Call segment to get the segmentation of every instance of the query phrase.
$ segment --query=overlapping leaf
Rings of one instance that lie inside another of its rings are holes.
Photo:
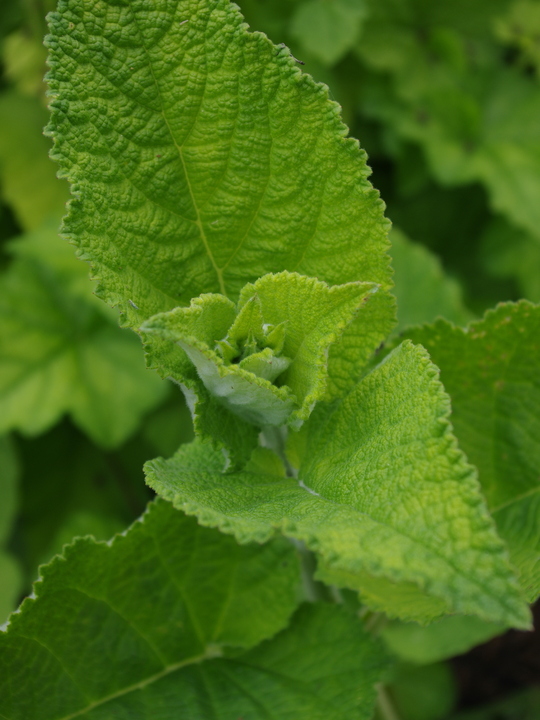
[[[165,377],[170,377],[183,387],[188,398],[194,395],[193,408],[195,426],[201,435],[224,447],[233,467],[241,466],[248,460],[257,439],[252,427],[288,425],[297,429],[307,420],[315,404],[324,397],[327,388],[329,350],[361,309],[366,313],[365,306],[379,287],[366,283],[351,283],[329,287],[326,283],[294,273],[283,272],[276,274],[268,274],[241,289],[238,307],[221,294],[205,294],[193,300],[189,308],[180,308],[153,316],[140,329],[147,340],[149,362]],[[220,427],[214,428],[216,413]],[[227,418],[231,412],[236,418]]]
[[[148,483],[159,493],[190,514],[196,514],[201,522],[234,534],[240,541],[269,539],[277,530],[303,541],[319,555],[325,580],[361,590],[367,604],[395,615],[425,621],[449,611],[476,614],[488,620],[505,621],[520,627],[528,625],[528,612],[480,494],[474,472],[458,449],[448,424],[449,402],[436,378],[437,371],[421,349],[406,343],[370,374],[329,414],[321,413],[308,439],[298,479],[246,472],[220,475],[221,458],[202,443],[186,447],[169,461],[157,460],[147,464]]]
[[[365,110],[380,119],[400,137],[420,144],[423,148],[432,172],[439,181],[445,184],[480,182],[487,188],[494,208],[538,238],[540,215],[537,199],[540,191],[540,136],[537,120],[540,108],[540,88],[535,78],[528,77],[520,68],[504,62],[493,31],[498,13],[504,14],[508,4],[504,2],[477,3],[473,10],[470,3],[434,4],[427,6],[414,0],[406,0],[398,10],[395,3],[375,0],[361,40],[358,44],[358,51],[366,65],[376,71],[372,91],[366,95]]]
[[[282,539],[263,546],[239,546],[233,539],[201,527],[162,501],[156,501],[142,519],[108,545],[85,538],[66,548],[64,555],[42,569],[42,581],[35,586],[36,597],[26,601],[0,637],[0,714],[10,720],[56,720],[76,717],[98,719],[126,717],[205,720],[209,717],[290,718],[347,720],[352,717],[369,720],[374,700],[374,686],[385,664],[380,648],[364,633],[358,621],[337,607],[305,607],[293,617],[292,626],[267,642],[259,643],[284,628],[298,603],[299,563],[293,546]]]
[[[135,335],[119,330],[115,316],[107,317],[92,297],[84,266],[80,262],[72,273],[72,257],[64,262],[64,243],[57,238],[54,226],[45,226],[26,243],[22,242],[18,249],[23,257],[15,261],[0,280],[0,427],[1,431],[16,428],[30,434],[42,432],[56,422],[62,414],[69,412],[77,423],[97,442],[110,448],[123,441],[134,431],[142,414],[159,402],[167,389],[157,376],[145,370],[142,349]],[[39,254],[33,245],[41,247],[44,256],[51,252],[51,261],[46,264],[34,257]],[[56,242],[61,244],[61,251],[55,252]],[[81,290],[81,272],[85,288]]]
[[[456,280],[445,275],[438,258],[421,245],[411,241],[401,232],[394,228],[391,233],[392,247],[391,251],[395,273],[395,286],[394,291],[398,304],[398,332],[409,326],[430,322],[441,316],[459,325],[465,324],[473,317],[464,305],[461,288]]]
[[[382,205],[367,179],[365,156],[340,120],[338,106],[328,100],[327,89],[300,72],[287,50],[274,47],[263,34],[248,32],[237,7],[226,0],[157,0],[150,11],[142,0],[119,6],[116,2],[61,0],[58,13],[51,16],[50,56],[54,153],[76,196],[64,229],[91,262],[100,281],[98,291],[108,302],[119,305],[133,327],[152,315],[176,307],[205,292],[220,292],[235,300],[244,284],[268,273],[288,269],[335,284],[359,280],[381,284],[382,290],[370,305],[369,324],[353,322],[329,358],[337,366],[332,391],[346,388],[392,325],[392,300],[388,294],[389,272]]]
[[[531,602],[540,594],[540,424],[538,412],[540,401],[540,375],[538,369],[538,359],[540,351],[540,307],[524,301],[516,304],[503,304],[465,331],[454,327],[444,321],[410,332],[411,337],[425,346],[441,370],[442,379],[452,398],[453,420],[457,436],[469,458],[479,468],[479,479],[500,533],[509,545],[512,559],[520,571],[521,582]]]

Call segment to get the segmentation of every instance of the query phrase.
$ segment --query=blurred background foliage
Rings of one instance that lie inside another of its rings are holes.
[[[442,316],[462,326],[498,302],[523,297],[540,302],[540,2],[536,0],[454,0],[444,3],[433,0],[239,0],[250,28],[265,32],[277,44],[285,42],[302,69],[330,87],[331,97],[341,104],[345,121],[368,154],[375,187],[379,188],[394,226],[391,235],[399,313],[397,331]],[[44,35],[53,0],[2,0],[0,7],[0,531],[0,624],[29,590],[38,568],[74,536],[88,534],[105,540],[141,514],[150,496],[142,477],[142,462],[157,455],[167,456],[192,436],[191,422],[180,393],[145,369],[138,337],[118,327],[117,314],[94,297],[86,265],[75,259],[72,248],[57,235],[68,194],[67,182],[56,177],[56,167],[48,158],[50,142],[42,133],[47,122]],[[504,685],[504,698],[489,692],[458,709],[460,674],[446,661],[448,654],[424,653],[415,629],[388,626],[383,634],[400,661],[390,691],[402,720],[532,720],[540,717],[539,677]],[[444,630],[456,655],[493,634],[494,630],[474,626]]]

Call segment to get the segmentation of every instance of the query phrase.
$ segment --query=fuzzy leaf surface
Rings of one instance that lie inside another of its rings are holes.
[[[305,542],[320,557],[323,576],[330,582],[361,590],[367,603],[397,617],[426,621],[450,611],[475,614],[485,619],[506,622],[525,628],[529,622],[528,611],[482,498],[474,472],[457,447],[448,422],[449,401],[424,350],[406,342],[372,372],[311,432],[298,479],[244,472],[220,475],[221,457],[199,442],[181,449],[170,461],[155,460],[145,466],[150,487],[188,513],[197,515],[201,522],[233,534],[241,541],[264,541],[278,531]]]
[[[249,283],[241,290],[237,311],[231,301],[219,294],[205,294],[193,300],[189,308],[180,308],[154,316],[141,326],[141,332],[146,336],[150,362],[162,375],[171,377],[180,384],[191,385],[201,401],[206,393],[243,420],[259,426],[287,424],[297,428],[308,418],[316,402],[324,397],[327,385],[329,349],[378,288],[367,283],[351,283],[330,287],[326,283],[294,273],[283,272],[264,276],[253,284]],[[237,443],[231,437],[231,449]],[[214,403],[206,406],[213,409]],[[173,346],[181,348],[183,354]]]
[[[443,321],[409,332],[410,337],[425,346],[441,370],[441,377],[452,399],[453,421],[456,433],[468,457],[479,468],[479,478],[500,534],[508,543],[512,559],[520,571],[520,579],[529,600],[533,601],[540,593],[540,421],[538,413],[540,402],[540,374],[538,370],[538,359],[540,352],[540,307],[524,300],[516,304],[508,303],[501,305],[464,331]]]
[[[50,131],[55,141],[54,155],[75,194],[64,230],[93,265],[100,295],[110,303],[119,305],[127,323],[137,328],[148,317],[187,303],[204,292],[220,292],[235,300],[243,286],[269,272],[294,271],[335,284],[361,280],[380,284],[382,290],[370,305],[368,331],[353,322],[332,352],[330,362],[337,364],[334,392],[344,389],[393,325],[393,300],[387,292],[390,279],[383,205],[369,182],[365,154],[347,134],[336,104],[328,100],[328,89],[300,72],[287,50],[275,47],[263,34],[248,32],[237,7],[226,0],[156,0],[150,11],[143,0],[119,4],[110,0],[61,0],[57,13],[51,15],[49,82],[53,99]]]
[[[42,570],[42,579],[35,587],[36,598],[26,600],[19,613],[12,616],[7,631],[0,634],[0,714],[10,720],[57,720],[77,717],[98,720],[125,717],[205,720],[209,718],[249,717],[258,720],[293,718],[346,720],[352,716],[368,720],[374,703],[374,686],[385,663],[381,649],[364,634],[359,622],[337,607],[305,607],[293,618],[291,627],[267,642],[258,643],[285,628],[298,603],[299,563],[293,545],[281,539],[263,546],[240,546],[231,538],[199,526],[160,499],[124,534],[108,544],[80,538]],[[221,657],[227,648],[236,648],[233,657]]]

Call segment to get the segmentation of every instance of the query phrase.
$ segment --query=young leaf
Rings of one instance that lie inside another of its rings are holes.
[[[56,720],[79,717],[99,719],[125,717],[204,720],[218,711],[225,717],[247,717],[264,720],[269,717],[346,719],[354,715],[368,720],[374,700],[373,684],[379,677],[384,661],[380,648],[365,635],[358,621],[337,607],[305,608],[294,618],[291,628],[253,650],[248,650],[285,627],[296,606],[300,566],[293,546],[282,539],[263,546],[240,546],[232,539],[201,527],[160,500],[122,536],[117,536],[109,545],[87,538],[78,540],[42,570],[42,580],[35,585],[35,597],[24,602],[20,612],[11,616],[7,631],[0,634],[0,715],[11,720]],[[229,648],[236,648],[233,657],[218,659]]]
[[[287,269],[334,284],[360,280],[382,285],[365,316],[352,323],[331,353],[330,362],[339,366],[332,387],[336,393],[357,377],[362,366],[391,328],[393,316],[386,237],[387,226],[378,195],[367,180],[366,156],[341,122],[338,106],[329,101],[327,89],[301,73],[286,49],[277,48],[262,34],[248,32],[237,7],[226,0],[155,0],[150,11],[143,0],[120,6],[114,1],[61,0],[51,20],[49,81],[53,98],[51,130],[62,175],[71,181],[75,195],[64,230],[91,262],[99,280],[98,293],[111,304],[118,304],[132,326],[206,292],[219,292],[236,300],[243,285],[268,273]]]
[[[449,401],[424,350],[406,342],[371,373],[326,418],[320,419],[309,437],[298,479],[244,472],[220,475],[221,458],[200,442],[183,448],[170,461],[156,460],[146,464],[147,479],[152,488],[203,523],[234,534],[241,541],[269,539],[277,530],[303,541],[320,556],[324,578],[362,591],[367,603],[391,614],[424,622],[447,612],[476,614],[485,619],[529,627],[529,614],[478,488],[475,473],[458,450],[448,422]]]
[[[82,295],[72,289],[72,281],[64,282],[64,275],[51,267],[29,259],[21,259],[14,262],[0,281],[0,431],[16,428],[31,435],[42,432],[56,422],[63,413],[69,412],[77,424],[98,443],[106,447],[118,445],[134,431],[141,415],[160,401],[167,389],[157,377],[145,369],[140,344],[135,335],[121,331],[116,325],[114,316],[111,322],[87,295]]]
[[[377,287],[367,283],[350,283],[329,288],[325,283],[293,273],[268,274],[241,290],[237,316],[234,305],[222,295],[206,294],[194,299],[189,308],[180,308],[154,316],[141,326],[141,331],[149,337],[149,361],[165,376],[169,376],[181,384],[200,378],[207,392],[222,405],[245,421],[261,426],[278,426],[287,424],[297,428],[308,418],[316,402],[323,397],[327,384],[329,347],[336,341]],[[171,342],[180,347],[186,355],[180,356],[170,348]],[[158,336],[158,348],[153,348],[152,338]],[[272,382],[279,377],[279,387]]]
[[[480,481],[499,531],[508,544],[513,561],[520,571],[520,579],[529,600],[533,601],[540,593],[540,424],[537,411],[540,401],[540,379],[537,368],[540,351],[540,308],[524,300],[516,304],[507,303],[486,314],[483,320],[473,323],[466,331],[452,326],[442,320],[431,326],[409,331],[409,336],[426,347],[441,370],[442,379],[452,399],[453,421],[457,436],[471,461],[478,467]]]

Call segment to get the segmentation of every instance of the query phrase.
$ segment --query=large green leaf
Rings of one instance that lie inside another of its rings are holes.
[[[299,561],[293,545],[282,539],[263,546],[240,546],[232,539],[200,526],[160,500],[125,533],[108,544],[85,538],[66,548],[63,555],[42,568],[42,580],[35,585],[35,597],[24,602],[20,612],[11,616],[7,632],[0,634],[0,715],[11,720],[56,720],[79,717],[100,720],[124,717],[203,720],[210,718],[336,718],[369,718],[374,699],[374,685],[384,664],[380,649],[365,634],[357,621],[337,607],[305,608],[293,618],[292,627],[252,650],[248,650],[285,627],[298,603]]]
[[[540,350],[540,306],[523,301],[516,304],[503,304],[464,331],[443,321],[409,332],[412,339],[423,344],[441,369],[441,377],[452,399],[453,421],[456,433],[469,458],[479,468],[479,479],[500,533],[509,545],[512,559],[520,571],[521,581],[529,600],[534,600],[540,593],[540,421],[538,413],[540,402],[540,375],[538,369]]]
[[[262,34],[248,32],[237,7],[226,0],[156,0],[151,8],[142,0],[130,2],[61,0],[57,13],[51,15],[50,56],[54,155],[76,194],[63,230],[91,262],[99,280],[98,293],[110,303],[119,305],[127,323],[136,327],[150,316],[185,304],[203,292],[219,292],[235,300],[244,284],[268,273],[287,269],[335,284],[358,280],[379,283],[383,289],[371,303],[369,334],[360,338],[354,321],[329,358],[337,367],[334,391],[353,382],[361,366],[388,332],[393,321],[392,301],[387,291],[390,281],[383,205],[369,182],[365,155],[341,121],[337,104],[329,102],[327,89],[301,73],[286,49],[276,47]]]
[[[135,429],[142,415],[162,399],[167,388],[157,376],[145,369],[142,350],[136,335],[117,328],[115,316],[106,317],[90,294],[91,284],[86,280],[87,291],[81,292],[79,271],[73,274],[53,261],[49,265],[30,257],[32,253],[26,247],[26,257],[16,260],[0,280],[0,431],[17,428],[30,435],[42,432],[56,422],[62,414],[69,412],[80,427],[96,441],[106,447],[113,447],[126,439]],[[49,248],[59,241],[52,230],[46,226],[39,237]]]
[[[147,464],[148,483],[159,493],[190,514],[196,514],[201,522],[234,534],[240,541],[265,540],[278,531],[303,541],[320,556],[322,576],[330,582],[361,590],[368,605],[400,617],[425,621],[448,612],[462,612],[527,628],[529,614],[478,488],[475,472],[458,449],[448,423],[449,401],[424,350],[407,342],[375,369],[330,413],[317,412],[318,422],[313,426],[299,471],[299,479],[250,472],[220,475],[221,456],[202,443],[182,448],[170,461],[156,460]]]

